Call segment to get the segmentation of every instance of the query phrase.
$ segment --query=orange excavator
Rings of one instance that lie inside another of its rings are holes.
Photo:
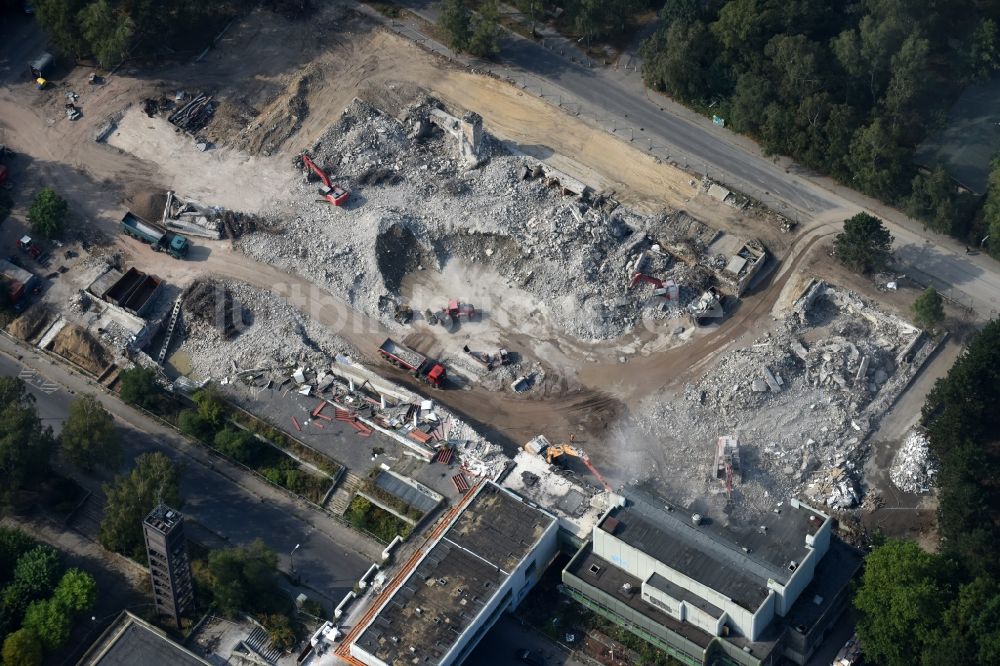
[[[662,280],[641,272],[635,272],[632,277],[629,284],[629,290],[634,289],[640,282],[650,284],[653,288],[653,293],[654,297],[662,298],[669,301],[673,301],[677,300],[679,293],[678,286],[674,280]]]
[[[580,459],[597,480],[600,482],[607,491],[612,491],[612,487],[603,476],[592,464],[587,454],[577,447],[569,443],[562,443],[557,445],[549,445],[544,452],[547,461],[550,465],[557,459],[564,455],[568,455]]]
[[[319,178],[322,183],[320,192],[324,199],[335,206],[343,206],[347,201],[350,195],[350,191],[344,189],[338,185],[332,183],[330,179],[324,171],[311,159],[309,155],[304,153],[301,158],[304,166],[312,170]]]

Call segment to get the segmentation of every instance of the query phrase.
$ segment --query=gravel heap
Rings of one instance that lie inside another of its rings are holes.
[[[203,378],[221,378],[232,374],[235,369],[240,370],[309,364],[323,367],[338,353],[351,354],[355,351],[343,340],[333,335],[329,330],[306,317],[280,297],[239,282],[225,281],[210,281],[207,290],[218,295],[220,304],[218,312],[227,310],[226,300],[232,299],[228,305],[234,311],[235,335],[228,335],[212,316],[202,316],[198,313],[184,313],[185,338],[180,349],[190,355],[194,374]]]
[[[890,469],[890,478],[894,485],[904,492],[913,493],[924,493],[929,492],[935,481],[937,473],[937,465],[929,455],[928,440],[922,432],[912,431],[908,435],[896,455]]]
[[[631,330],[641,318],[667,318],[700,293],[703,277],[682,263],[666,262],[657,278],[680,277],[681,300],[668,306],[652,297],[648,286],[628,292],[628,282],[637,257],[654,243],[648,232],[664,222],[618,207],[593,205],[547,186],[544,178],[524,178],[528,159],[507,153],[493,138],[485,136],[480,153],[486,164],[470,172],[462,166],[455,140],[437,130],[424,138],[415,138],[409,128],[426,115],[432,100],[406,110],[402,121],[387,116],[358,99],[309,152],[337,183],[354,191],[346,207],[337,209],[318,197],[316,183],[304,181],[277,216],[284,220],[280,235],[247,234],[236,245],[250,256],[301,274],[346,299],[361,311],[378,316],[392,328],[392,304],[399,301],[400,282],[410,270],[442,268],[452,257],[487,264],[508,280],[552,306],[553,326],[580,339],[610,339]],[[695,286],[684,284],[684,278],[697,278]]]

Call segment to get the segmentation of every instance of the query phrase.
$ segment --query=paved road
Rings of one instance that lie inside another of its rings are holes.
[[[183,465],[182,480],[183,511],[230,544],[242,544],[261,537],[279,556],[281,569],[290,571],[289,554],[297,543],[302,545],[293,558],[295,567],[303,582],[331,601],[338,601],[369,566],[380,547],[318,513],[297,505],[290,498],[222,461],[211,457],[202,449],[101,391],[95,391],[89,380],[66,369],[42,355],[30,354],[21,363],[15,358],[25,352],[6,337],[0,337],[0,375],[22,375],[35,396],[40,416],[57,429],[65,417],[75,393],[93,391],[116,417],[122,429],[126,461],[147,451],[161,451]]]
[[[765,157],[753,141],[714,125],[710,120],[646,88],[637,70],[587,65],[583,56],[566,39],[546,37],[545,46],[509,32],[501,40],[501,64],[478,61],[450,53],[447,48],[424,36],[416,22],[388,21],[401,35],[421,41],[427,47],[465,63],[513,79],[517,85],[633,142],[639,147],[697,173],[708,173],[711,177],[760,200],[788,216],[797,218],[805,226],[836,225],[859,210],[868,210],[886,219],[894,235],[897,259],[919,283],[935,286],[954,302],[976,311],[982,321],[1000,314],[1000,275],[996,262],[984,255],[966,256],[964,246],[953,239],[926,231],[923,224],[884,204],[801,167],[786,158]],[[439,5],[432,0],[396,0],[428,21],[436,21]],[[359,6],[371,15],[386,20],[365,5]]]

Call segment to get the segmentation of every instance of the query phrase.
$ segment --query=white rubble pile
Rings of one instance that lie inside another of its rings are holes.
[[[918,431],[911,431],[897,452],[890,470],[890,478],[894,485],[904,492],[913,493],[924,493],[929,492],[935,481],[937,473],[937,467],[929,453],[927,436]]]
[[[700,293],[702,285],[688,286],[683,280],[693,274],[684,264],[669,267],[679,278],[680,300],[668,305],[652,298],[649,287],[627,288],[638,256],[653,244],[647,232],[660,222],[618,206],[610,212],[579,197],[563,196],[558,188],[546,186],[545,178],[525,178],[526,158],[511,155],[487,135],[479,155],[486,161],[480,168],[468,172],[459,158],[454,138],[436,129],[423,139],[407,129],[427,113],[427,104],[408,110],[404,121],[398,121],[357,100],[309,152],[335,183],[353,190],[351,201],[337,209],[317,196],[317,184],[303,181],[298,191],[276,215],[285,220],[281,235],[248,234],[236,243],[248,255],[299,273],[345,298],[361,311],[380,316],[387,326],[400,328],[392,319],[404,276],[413,270],[442,268],[451,258],[488,264],[513,284],[552,306],[553,326],[581,339],[609,339],[630,331],[641,318],[663,318],[675,314]],[[459,297],[463,294],[441,294],[441,298]],[[669,279],[670,271],[655,276]]]
[[[244,283],[228,281],[220,284],[231,291],[238,308],[247,314],[241,318],[243,322],[237,335],[228,339],[214,326],[185,313],[185,338],[180,348],[190,356],[193,374],[199,377],[224,378],[238,369],[243,370],[264,367],[278,367],[310,362],[316,365],[325,364],[338,353],[352,354],[353,350],[346,342],[330,333],[327,329],[301,314],[296,308],[272,293],[252,287]]]
[[[866,440],[883,414],[935,345],[926,342],[910,363],[898,359],[919,334],[911,325],[881,312],[849,292],[825,287],[809,307],[782,320],[776,329],[750,345],[725,353],[698,383],[688,385],[682,397],[651,396],[632,412],[642,436],[627,438],[615,459],[637,479],[656,477],[692,500],[706,493],[703,480],[708,478],[711,492],[722,492],[711,468],[712,445],[721,434],[739,435],[745,468],[742,481],[735,486],[739,504],[766,508],[768,499],[779,500],[803,493],[813,502],[835,509],[850,509],[861,503],[860,479],[867,450]],[[915,477],[925,485],[926,474]],[[648,441],[660,443],[651,450]]]

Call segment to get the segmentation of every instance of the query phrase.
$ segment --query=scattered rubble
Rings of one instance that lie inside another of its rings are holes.
[[[443,112],[433,99],[404,109],[399,121],[356,99],[336,124],[307,151],[331,179],[353,192],[342,210],[317,201],[313,186],[303,178],[298,197],[275,212],[282,235],[246,234],[236,246],[257,259],[294,271],[344,297],[355,307],[395,327],[396,308],[385,306],[407,301],[401,290],[404,276],[418,270],[440,270],[452,260],[491,266],[508,284],[524,290],[549,307],[548,318],[555,329],[581,339],[611,339],[632,330],[642,320],[686,316],[686,305],[701,296],[733,258],[724,256],[719,267],[702,266],[703,254],[718,232],[699,238],[707,228],[680,210],[649,218],[620,206],[606,193],[597,193],[573,178],[525,157],[511,154],[484,132],[475,117],[458,119]],[[653,298],[648,289],[628,289],[637,266],[657,280],[676,282],[679,291],[676,299]],[[685,254],[675,254],[672,244],[684,245]]]
[[[937,466],[929,453],[927,436],[921,432],[915,430],[910,432],[897,452],[889,472],[891,480],[896,487],[905,492],[912,493],[928,493],[934,485],[937,473]]]

